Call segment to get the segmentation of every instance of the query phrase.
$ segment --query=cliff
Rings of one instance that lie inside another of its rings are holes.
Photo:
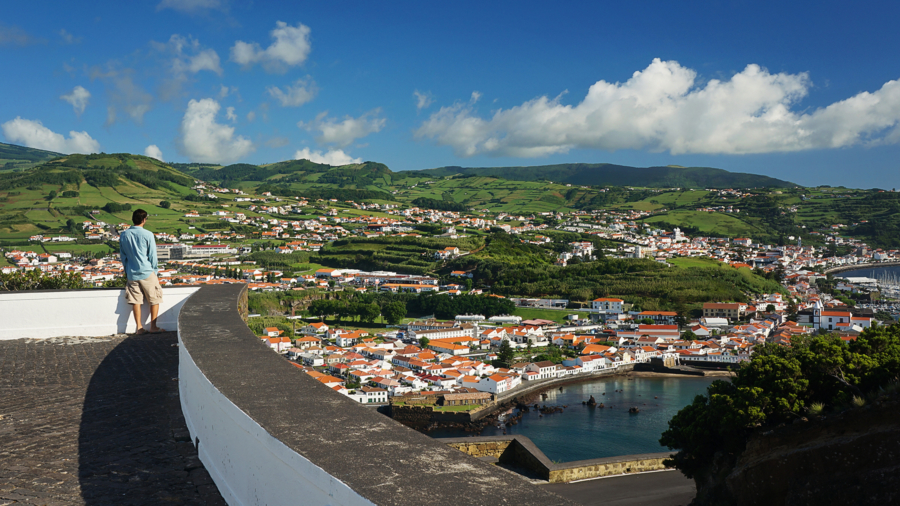
[[[711,474],[696,477],[698,492],[694,505],[732,504],[737,506],[814,504],[877,505],[900,504],[900,402],[895,396],[890,400],[877,401],[872,405],[809,421],[800,420],[794,424],[754,434],[735,462],[734,457],[718,454]]]

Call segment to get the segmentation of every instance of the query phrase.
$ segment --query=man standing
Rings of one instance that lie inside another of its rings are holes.
[[[125,288],[126,302],[131,305],[136,323],[136,334],[156,333],[165,332],[157,324],[159,305],[162,301],[162,291],[157,276],[158,268],[155,239],[153,233],[143,228],[147,220],[148,213],[140,208],[133,212],[132,220],[134,225],[120,234],[120,258],[128,280]],[[151,314],[149,330],[143,328],[141,317],[141,306],[145,297],[150,305]]]

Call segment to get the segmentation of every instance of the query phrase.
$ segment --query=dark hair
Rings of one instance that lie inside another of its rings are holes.
[[[148,214],[144,209],[138,209],[133,212],[132,219],[134,225],[138,225],[142,223],[147,218]]]

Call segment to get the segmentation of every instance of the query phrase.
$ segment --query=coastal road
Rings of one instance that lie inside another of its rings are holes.
[[[605,478],[570,483],[543,485],[545,489],[586,506],[602,505],[607,506],[635,506],[642,505],[665,506],[687,506],[696,495],[695,483],[677,471],[662,471]]]

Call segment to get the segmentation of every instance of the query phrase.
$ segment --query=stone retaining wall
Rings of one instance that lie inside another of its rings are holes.
[[[663,461],[671,457],[669,452],[620,456],[560,463],[553,463],[529,438],[519,435],[512,436],[496,436],[440,439],[447,445],[475,457],[497,457],[500,463],[529,470],[539,477],[552,483],[561,483],[592,478],[629,474],[667,469]]]

